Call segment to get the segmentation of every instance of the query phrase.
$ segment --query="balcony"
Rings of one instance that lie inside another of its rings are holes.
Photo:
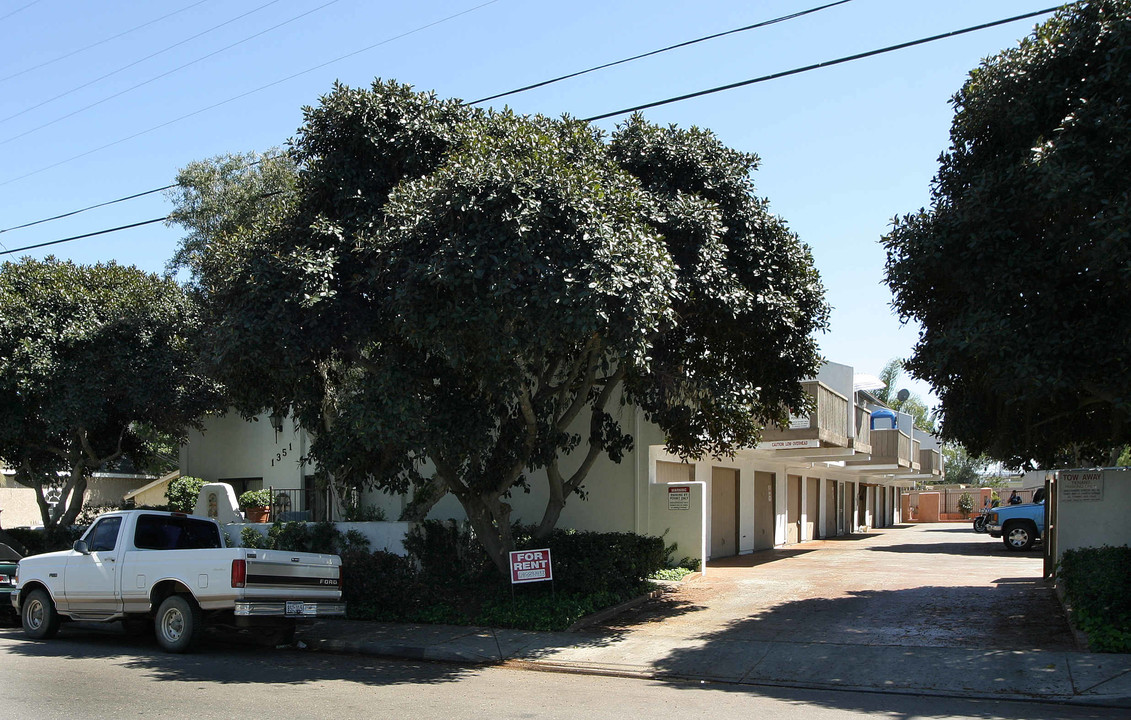
[[[918,461],[912,462],[913,441],[910,436],[896,429],[875,429],[870,432],[871,446],[871,454],[869,459],[847,461],[846,466],[854,469],[867,470],[881,470],[892,471],[909,470],[915,465],[917,470]],[[914,441],[914,446],[918,446],[918,441]]]
[[[856,433],[854,438],[851,439],[851,446],[855,452],[863,454],[870,454],[872,449],[871,443],[870,414],[868,409],[860,405],[854,405],[855,429]]]
[[[810,415],[791,415],[790,427],[783,430],[773,426],[765,428],[758,450],[782,450],[831,448],[844,449],[849,447],[848,426],[848,399],[821,382],[813,380],[801,383],[804,389],[815,401],[816,408]]]
[[[939,450],[927,449],[922,449],[919,454],[920,462],[919,474],[938,476],[943,474],[942,458]]]

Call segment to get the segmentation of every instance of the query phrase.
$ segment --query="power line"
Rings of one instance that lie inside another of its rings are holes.
[[[840,0],[831,3],[742,27],[701,37],[630,57],[606,63],[505,92],[499,93],[465,103],[473,105],[535,89],[599,70],[604,69],[710,40],[783,22],[847,3],[853,0]]]
[[[774,24],[806,15],[849,2],[852,0],[839,0],[839,1],[765,21],[683,42],[646,53],[608,63],[541,82],[465,103],[471,105],[502,97],[516,94],[574,77],[616,65],[625,63],[720,37]],[[163,190],[173,186],[166,187],[137,194],[116,200],[92,206],[54,217],[5,229],[0,229],[1,233],[65,217],[116,202],[120,202]],[[480,5],[465,12],[469,12],[484,6]],[[246,95],[245,94],[221,103],[225,103]],[[176,122],[189,116],[185,116],[170,122]],[[95,152],[109,146],[104,146],[90,152]],[[203,110],[211,109],[219,105],[213,105]],[[137,135],[118,141],[123,142]],[[370,47],[357,52],[362,52],[375,46]],[[282,82],[292,78],[285,78]]]
[[[83,234],[61,239],[26,246],[0,252],[0,255],[13,254],[20,252],[59,244],[96,236],[166,221],[168,216],[163,217]]]
[[[4,20],[17,14],[36,4],[42,0],[34,0],[2,16],[0,16],[0,20]]]
[[[185,44],[279,2],[281,0],[272,0],[264,4],[167,47],[91,80],[8,116],[0,119],[0,123],[6,122],[115,75],[175,48]],[[193,64],[248,40],[252,38],[246,38],[245,39],[214,52],[139,84],[60,117],[20,134],[4,140],[0,144],[6,143],[42,129],[120,95]],[[314,9],[297,17],[301,17],[322,8]],[[339,0],[331,0],[330,5]],[[264,33],[257,33],[253,38]]]
[[[495,3],[500,0],[488,0],[483,3],[381,41],[372,45],[325,62],[318,65],[226,99],[133,134],[29,172],[0,182],[0,187],[19,181],[152,132],[283,83],[353,56],[443,23]]]
[[[190,5],[129,29],[107,38],[95,42],[55,57],[51,59],[0,78],[0,83],[2,83],[28,73],[42,68],[85,51],[122,37],[138,30],[149,26],[210,1],[211,0],[200,0]]]
[[[6,228],[0,229],[0,234],[68,217],[94,209],[126,201],[170,189],[178,185],[174,183],[159,188],[137,193],[120,198],[92,205],[72,211],[54,216]]]
[[[890,52],[1001,25],[1020,20],[1054,12],[1062,6],[1036,11],[941,34],[836,59],[708,89],[585,118],[582,120],[589,122],[694,98],[806,72],[866,58]]]
[[[1036,11],[928,37],[902,43],[883,48],[776,73],[670,98],[585,118],[583,120],[588,122],[673,103],[693,98],[803,73],[852,61],[866,58],[969,33],[1054,12],[1061,6]],[[35,248],[121,230],[160,221],[166,218],[142,222],[134,224],[42,244],[30,246],[0,253],[9,254]],[[155,128],[150,129],[110,144],[113,145],[178,121],[258,91],[265,88],[259,88],[241,95],[168,122]],[[105,205],[120,202],[174,187],[175,184],[88,207],[59,216],[64,217]],[[19,226],[23,227],[49,221],[57,218],[49,218]],[[29,176],[25,175],[19,178],[14,178],[0,184],[4,185]],[[35,174],[55,166],[50,166],[29,174]],[[90,154],[110,145],[83,153]],[[477,9],[482,5],[465,11],[461,14]],[[285,78],[272,84],[277,84],[291,78]],[[0,231],[0,233],[18,228],[14,227]],[[498,0],[491,0],[483,5],[488,5]],[[334,62],[330,60],[327,64]],[[61,164],[67,160],[56,164]]]

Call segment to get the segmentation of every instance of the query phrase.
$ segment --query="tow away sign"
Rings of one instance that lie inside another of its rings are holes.
[[[552,580],[552,571],[550,549],[543,549],[514,551],[509,553],[511,581],[514,584]]]

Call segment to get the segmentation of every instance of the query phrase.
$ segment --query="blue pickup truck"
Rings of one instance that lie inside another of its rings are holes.
[[[1021,551],[1028,550],[1038,540],[1042,539],[1045,529],[1045,519],[1044,488],[1037,488],[1033,495],[1034,502],[1016,505],[999,506],[990,511],[987,517],[986,526],[988,533],[993,537],[1002,539],[1006,548],[1012,551]]]

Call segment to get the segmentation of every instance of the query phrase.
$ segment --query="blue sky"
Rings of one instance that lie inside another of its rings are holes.
[[[66,2],[62,0],[0,0],[0,229],[169,184],[178,168],[195,159],[282,145],[301,123],[301,106],[316,103],[336,79],[356,87],[391,78],[446,97],[474,99],[650,50],[826,4],[830,0],[526,2],[519,0],[417,0],[411,3],[356,0],[202,0]],[[951,97],[980,59],[1011,46],[1030,31],[1039,17],[884,55],[648,110],[652,122],[711,128],[728,145],[760,155],[763,164],[753,178],[760,193],[811,248],[834,308],[831,331],[818,339],[825,357],[876,375],[888,359],[909,355],[918,328],[901,325],[890,309],[890,294],[882,282],[884,254],[878,242],[893,217],[925,206],[939,153],[947,147]],[[856,0],[812,15],[697,45],[495,101],[525,113],[586,117],[925,37],[1049,7],[1049,0]],[[157,224],[24,253],[38,258],[50,254],[84,263],[112,260],[160,272],[175,250],[180,231]],[[159,217],[172,208],[160,193],[0,236],[3,251]],[[908,381],[903,384],[926,396],[927,385]],[[618,117],[597,123],[612,130]]]

